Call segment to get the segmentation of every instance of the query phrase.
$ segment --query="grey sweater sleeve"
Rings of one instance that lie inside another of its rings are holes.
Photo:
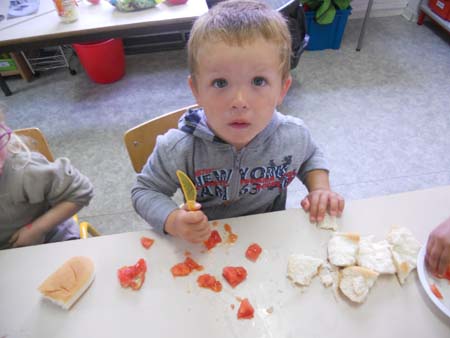
[[[310,171],[320,169],[324,170],[328,172],[329,170],[328,164],[322,151],[314,142],[308,129],[304,128],[303,130],[304,144],[304,149],[305,159],[298,172],[297,176],[305,185],[306,174]]]
[[[131,191],[131,195],[133,206],[137,213],[150,225],[158,232],[163,233],[166,220],[170,213],[178,207],[171,198],[178,188],[176,176],[176,170],[179,169],[183,170],[183,167],[178,167],[176,163],[177,161],[176,157],[181,155],[177,152],[173,151],[172,146],[166,142],[168,138],[167,134],[162,136],[158,136],[156,146],[148,161],[145,165],[141,173],[137,175],[137,180]]]
[[[64,201],[72,202],[82,207],[88,205],[93,196],[93,186],[87,177],[83,175],[75,168],[71,164],[67,158],[60,158],[52,162],[48,162],[42,155],[32,153],[32,157],[28,164],[24,167],[23,178],[23,185],[24,193],[30,203],[39,203],[45,200],[52,206],[56,205]]]

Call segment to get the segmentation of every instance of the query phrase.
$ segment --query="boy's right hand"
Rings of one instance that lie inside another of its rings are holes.
[[[174,236],[179,237],[189,242],[196,243],[200,243],[206,241],[209,237],[211,231],[207,216],[201,211],[201,204],[196,203],[196,211],[189,211],[185,203],[182,208],[174,210],[168,217],[165,224],[165,231]]]

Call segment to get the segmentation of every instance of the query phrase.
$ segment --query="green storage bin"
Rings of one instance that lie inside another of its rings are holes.
[[[13,59],[8,57],[10,56],[7,54],[1,54],[0,57],[0,70],[1,72],[8,71],[12,71],[17,70],[17,66]]]

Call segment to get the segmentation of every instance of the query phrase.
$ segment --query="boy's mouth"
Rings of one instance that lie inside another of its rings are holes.
[[[248,128],[246,127],[250,126],[250,123],[244,122],[233,122],[229,124],[232,128],[241,129]]]

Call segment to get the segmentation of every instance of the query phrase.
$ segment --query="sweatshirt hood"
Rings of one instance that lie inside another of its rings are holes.
[[[178,128],[183,131],[194,136],[210,142],[216,143],[229,144],[214,134],[207,124],[207,119],[202,107],[197,107],[195,108],[191,108],[179,119]],[[245,147],[250,147],[258,146],[266,141],[276,130],[280,123],[279,112],[275,111],[271,120],[267,126]]]

